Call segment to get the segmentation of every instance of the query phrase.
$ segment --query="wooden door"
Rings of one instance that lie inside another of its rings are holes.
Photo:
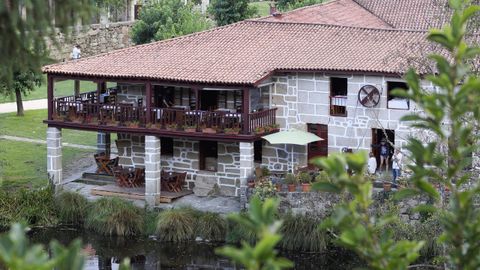
[[[201,110],[210,111],[217,109],[218,105],[218,91],[211,91],[207,90],[205,91],[201,91]]]
[[[318,136],[323,139],[323,140],[316,142],[315,142],[308,144],[308,157],[309,161],[312,158],[320,156],[323,157],[328,156],[328,125],[318,124],[308,124],[307,127],[308,127],[308,131]],[[311,166],[310,164],[309,167]]]

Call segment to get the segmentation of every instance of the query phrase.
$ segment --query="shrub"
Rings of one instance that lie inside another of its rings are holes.
[[[82,224],[87,214],[87,209],[89,205],[87,199],[81,195],[77,193],[71,192],[62,192],[56,197],[55,202],[58,215],[61,222],[69,224]]]
[[[197,212],[189,208],[182,207],[182,208],[173,209],[165,210],[159,213],[157,220],[156,229],[156,233],[161,241],[178,242],[189,241],[194,239],[195,237],[196,222]]]
[[[0,228],[8,228],[12,223],[19,222],[32,226],[53,226],[57,224],[58,220],[55,213],[54,192],[52,187],[49,186],[44,188],[31,190],[22,189],[12,192],[0,191]]]
[[[213,16],[218,26],[230,24],[247,19],[253,17],[258,13],[258,9],[254,6],[248,5],[249,0],[212,0],[209,6],[208,12]]]
[[[328,232],[319,228],[320,222],[313,218],[302,215],[292,215],[290,214],[283,217],[283,223],[280,231],[283,236],[283,238],[280,244],[281,248],[288,250],[302,251],[307,252],[322,252],[326,250],[329,242],[329,237]]]
[[[208,212],[201,215],[198,220],[197,231],[197,235],[202,238],[206,240],[218,242],[225,241],[226,234],[227,228],[227,222],[220,214]]]
[[[142,210],[136,207],[131,203],[118,198],[102,198],[93,203],[88,212],[85,222],[86,227],[104,235],[111,235],[128,236],[137,235],[142,232],[143,226],[143,219]]]

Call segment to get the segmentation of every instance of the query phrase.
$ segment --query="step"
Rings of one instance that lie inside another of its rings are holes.
[[[97,180],[106,181],[115,182],[115,177],[113,176],[103,174],[91,173],[83,173],[82,178],[87,179],[93,180]]]
[[[96,185],[101,186],[108,185],[113,183],[112,181],[104,180],[99,180],[84,178],[80,178],[76,180],[74,180],[74,182],[86,184],[91,185]]]

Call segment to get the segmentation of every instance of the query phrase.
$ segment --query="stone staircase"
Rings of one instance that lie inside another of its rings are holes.
[[[81,178],[78,179],[73,182],[88,184],[89,185],[99,185],[101,186],[111,184],[115,184],[116,182],[115,177],[113,176],[103,174],[91,173],[83,173]]]

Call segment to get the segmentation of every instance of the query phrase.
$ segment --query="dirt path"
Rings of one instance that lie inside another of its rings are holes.
[[[39,100],[35,100],[23,101],[23,106],[25,111],[28,110],[45,109],[49,106],[48,105],[47,99],[37,99]],[[6,103],[0,104],[0,113],[5,113],[16,112],[17,110],[16,106],[16,102],[8,102],[10,103]]]

